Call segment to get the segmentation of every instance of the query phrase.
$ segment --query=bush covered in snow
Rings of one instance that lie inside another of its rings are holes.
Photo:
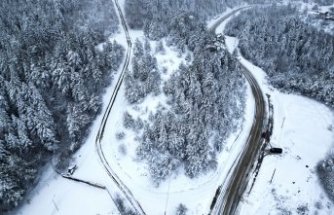
[[[333,0],[314,0],[314,2],[322,6],[328,6],[333,5]]]
[[[243,55],[262,68],[266,71],[269,77],[269,81],[276,87],[289,92],[299,93],[316,99],[334,108],[334,36],[330,35],[318,30],[304,22],[303,22],[296,9],[289,6],[280,7],[276,6],[271,7],[255,8],[242,13],[228,24],[225,32],[230,35],[240,37],[240,47]]]
[[[320,163],[318,166],[318,175],[323,186],[330,199],[334,202],[334,155],[333,155]]]
[[[127,112],[125,112],[123,118],[123,126],[128,129],[134,129],[132,130],[137,131],[143,128],[144,125],[142,120],[140,119],[142,118],[137,118],[137,120],[136,120]]]
[[[188,210],[186,206],[183,204],[179,204],[177,208],[176,207],[176,211],[175,215],[186,215]]]
[[[138,213],[137,213],[130,208],[120,196],[116,196],[116,197],[115,201],[114,201],[120,214],[129,215],[138,215]]]
[[[125,93],[127,100],[131,103],[137,103],[144,99],[148,94],[152,93],[153,95],[157,95],[160,93],[160,89],[161,79],[160,74],[158,70],[156,58],[151,54],[151,48],[149,43],[147,40],[144,44],[137,39],[134,46],[134,55],[132,59],[132,69],[127,72],[125,79]]]
[[[118,21],[111,1],[99,0],[94,1],[86,0],[77,1],[53,0],[36,1],[8,0],[0,2],[0,132],[0,215],[18,205],[26,191],[36,180],[39,168],[49,160],[51,155],[61,155],[62,160],[67,159],[71,153],[78,149],[87,131],[88,127],[100,109],[101,105],[101,99],[100,95],[104,87],[111,82],[111,73],[118,68],[123,56],[123,50],[117,43],[106,43],[102,51],[98,47],[117,27]]]

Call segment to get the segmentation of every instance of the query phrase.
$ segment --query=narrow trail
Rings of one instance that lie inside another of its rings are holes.
[[[251,87],[252,93],[255,100],[255,110],[254,121],[252,125],[251,130],[244,147],[240,157],[235,161],[234,168],[231,173],[228,177],[223,185],[222,190],[216,198],[216,200],[211,210],[210,214],[229,215],[234,214],[242,195],[246,189],[247,183],[249,179],[250,173],[262,146],[261,137],[262,132],[266,115],[265,102],[263,94],[259,85],[254,77],[250,71],[237,59],[241,65],[243,74],[247,80]],[[211,27],[210,31],[215,31],[218,26],[224,21],[235,14],[243,9],[249,8],[251,7],[243,7],[235,10],[223,17],[219,20]]]
[[[127,51],[122,69],[120,75],[113,93],[110,99],[106,110],[104,114],[95,140],[96,150],[101,163],[105,170],[108,175],[119,189],[122,195],[136,213],[139,214],[145,215],[145,213],[138,201],[135,198],[130,190],[121,180],[113,170],[108,161],[102,148],[102,141],[107,121],[108,121],[110,114],[112,108],[124,79],[125,74],[128,68],[130,62],[132,47],[132,43],[131,39],[129,35],[128,26],[125,19],[121,8],[119,4],[118,0],[114,0],[115,6],[116,6],[116,10],[121,22],[121,24],[125,34],[127,42]]]

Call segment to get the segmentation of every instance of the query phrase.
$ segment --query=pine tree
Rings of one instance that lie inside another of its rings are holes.
[[[186,215],[188,210],[184,204],[179,204],[176,210],[176,215]]]

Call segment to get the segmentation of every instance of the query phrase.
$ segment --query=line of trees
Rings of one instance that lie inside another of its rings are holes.
[[[249,4],[269,2],[273,0],[224,0],[226,1],[208,0],[205,1],[201,0],[125,0],[125,11],[127,20],[130,28],[137,29],[144,29],[145,35],[152,39],[156,40],[168,35],[168,33],[172,27],[169,22],[175,17],[188,12],[196,14],[202,21],[209,19],[225,11],[227,7],[234,7],[246,3],[251,3]]]
[[[19,204],[30,187],[37,182],[39,170],[52,156],[57,155],[62,160],[68,160],[70,154],[77,150],[85,137],[89,125],[101,108],[101,94],[112,79],[112,73],[118,68],[123,57],[123,48],[115,42],[106,42],[108,36],[117,29],[118,21],[111,1],[103,0],[77,0],[2,0],[0,4],[0,150],[0,214],[6,212]],[[100,43],[105,43],[102,48],[97,48]],[[67,166],[63,161],[58,167]]]

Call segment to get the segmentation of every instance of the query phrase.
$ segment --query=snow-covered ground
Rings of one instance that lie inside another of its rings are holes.
[[[225,150],[219,158],[219,164],[218,169],[193,181],[181,174],[161,184],[159,188],[153,186],[149,179],[144,165],[135,161],[135,148],[134,133],[127,132],[125,140],[115,140],[116,133],[124,130],[122,125],[123,113],[127,110],[134,116],[141,116],[144,120],[150,111],[154,111],[159,103],[168,107],[165,102],[165,98],[161,95],[157,97],[149,96],[140,106],[134,107],[127,103],[124,96],[124,88],[122,85],[107,123],[102,145],[109,162],[124,183],[133,193],[136,198],[143,207],[145,212],[150,215],[161,214],[174,214],[176,206],[181,202],[189,208],[189,214],[207,214],[212,200],[216,190],[223,182],[245,142],[251,126],[254,113],[254,103],[249,85],[247,89],[247,104],[244,121],[236,133],[232,134],[227,142]],[[14,213],[25,215],[46,214],[82,215],[89,214],[118,214],[117,209],[111,198],[106,190],[95,188],[88,185],[67,180],[56,174],[50,165],[41,177],[41,181],[28,197],[25,204]],[[90,133],[86,141],[79,151],[73,156],[73,163],[78,167],[73,176],[80,179],[106,186],[109,191],[113,192],[113,184],[101,164],[95,148],[95,140],[102,117],[101,113],[93,123],[90,129]],[[187,64],[186,54],[181,55],[172,47],[165,47],[165,53],[159,53],[155,54],[160,69],[167,68],[166,72],[162,74],[163,81],[167,81],[172,73],[176,71],[181,62]],[[112,93],[115,87],[116,81],[112,82],[103,97],[103,113],[106,108]],[[115,40],[126,48],[126,42],[121,31],[110,40]],[[143,31],[129,31],[133,41],[138,38],[143,39]],[[120,145],[126,145],[126,157],[120,149]],[[120,73],[119,71],[113,79],[117,80]],[[154,51],[155,42],[152,42],[152,51]]]
[[[334,114],[329,108],[320,103],[302,96],[287,94],[282,93],[270,86],[267,81],[265,72],[259,68],[253,65],[239,54],[238,57],[241,63],[253,73],[265,94],[269,94],[274,108],[274,128],[271,143],[273,147],[278,147],[283,148],[283,155],[269,155],[265,157],[255,184],[249,194],[249,186],[238,208],[238,213],[243,215],[274,214],[334,214],[334,206],[327,197],[320,184],[316,172],[316,167],[319,162],[324,159],[332,146],[334,142],[334,133],[328,129],[333,124]],[[230,37],[226,37],[226,41],[229,51],[233,51],[236,47],[238,43],[237,39]]]

